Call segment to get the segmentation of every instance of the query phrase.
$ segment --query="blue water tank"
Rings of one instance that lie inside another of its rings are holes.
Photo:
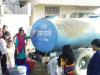
[[[97,23],[94,23],[94,20],[96,20],[92,18],[86,19],[65,19],[55,18],[51,17],[53,18],[44,18],[37,20],[32,26],[30,35],[31,34],[32,36],[32,32],[35,31],[36,31],[36,35],[35,35],[31,38],[32,42],[36,49],[42,52],[50,52],[54,50],[59,50],[66,44],[71,44],[73,48],[84,47],[89,47],[91,42],[91,40],[93,40],[95,38],[100,38],[100,27],[99,29],[95,28],[99,26],[97,25],[100,25],[100,23],[97,19],[95,22]]]

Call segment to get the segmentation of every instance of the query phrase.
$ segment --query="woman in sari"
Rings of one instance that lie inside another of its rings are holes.
[[[62,67],[64,71],[64,75],[76,75],[75,68],[75,60],[74,55],[72,50],[71,45],[65,45],[63,46],[63,50],[62,57],[60,59],[60,64],[58,60],[58,65]]]
[[[24,31],[25,30],[21,29],[20,28],[19,33],[16,38],[15,49],[15,64],[18,65],[24,65],[26,62],[26,60],[25,47],[26,46],[25,41]]]
[[[50,60],[48,64],[48,73],[50,73],[50,75],[76,75],[75,68],[75,62],[74,55],[72,50],[71,45],[65,45],[64,44],[62,54],[58,56],[60,57],[56,57]]]

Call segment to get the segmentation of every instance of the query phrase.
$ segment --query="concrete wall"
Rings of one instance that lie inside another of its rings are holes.
[[[65,18],[70,18],[68,17],[72,14],[70,13],[77,12],[88,12],[92,13],[93,12],[98,8],[94,7],[84,7],[80,6],[82,7],[76,6],[63,6],[59,5],[58,7],[60,7],[60,10],[59,17],[63,18],[62,17],[62,15],[65,14]],[[33,9],[32,8],[33,12],[32,15],[33,13],[32,17],[33,15],[33,22],[34,22],[38,19],[45,17],[45,6],[50,6],[48,5],[35,5]],[[51,5],[54,6],[56,5]]]
[[[44,5],[38,5],[34,7],[33,12],[33,21],[37,21],[35,20],[45,17],[45,9]]]
[[[29,22],[29,16],[25,15],[5,15],[2,17],[1,24],[1,25],[5,25],[4,24],[8,26],[8,30],[9,30],[12,36],[16,34],[17,32],[18,34],[18,31],[19,27],[23,27],[26,33],[29,33],[30,29],[29,31],[29,26],[30,22],[29,24],[30,20]]]
[[[93,7],[92,8],[88,7],[84,7],[72,6],[60,6],[60,16],[62,19],[62,14],[65,14],[66,18],[70,18],[68,17],[72,14],[70,13],[77,12],[81,12],[85,13],[85,12],[89,13],[93,13],[97,8]]]

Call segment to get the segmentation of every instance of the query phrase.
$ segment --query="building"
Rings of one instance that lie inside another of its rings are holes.
[[[92,0],[31,0],[32,4],[32,10],[33,20],[36,20],[43,17],[48,16],[58,16],[62,18],[78,17],[80,17],[83,15],[86,15],[92,13],[93,13],[97,10],[96,9],[100,7],[100,1],[98,0],[94,1],[96,0],[92,1],[94,0],[90,1]]]
[[[26,0],[3,0],[0,6],[1,10],[0,11],[1,11],[0,16],[0,25],[5,25],[3,24],[8,25],[9,30],[12,34],[12,36],[16,33],[18,32],[18,28],[20,27],[24,27],[25,31],[25,32],[29,32],[28,29],[29,31],[30,21],[30,17],[31,13],[30,15],[31,8],[30,10],[31,6],[29,2],[27,1],[29,0],[24,1]]]
[[[80,18],[84,16],[90,15],[90,14],[94,15],[95,11],[99,8],[100,8],[100,0],[91,0],[93,1],[89,0],[3,0],[3,3],[1,3],[1,6],[3,10],[1,11],[1,15],[5,16],[6,15],[13,15],[13,16],[17,15],[17,16],[19,15],[23,17],[23,15],[28,17],[29,21],[29,24],[26,24],[30,26],[31,25],[38,19],[43,18],[47,16],[57,16],[61,18]],[[18,26],[17,27],[18,29]]]

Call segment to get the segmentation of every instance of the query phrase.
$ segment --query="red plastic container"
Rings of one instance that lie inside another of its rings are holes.
[[[29,64],[31,70],[32,70],[36,69],[37,65],[37,62],[34,60],[30,58],[27,58],[26,61],[27,64]]]

